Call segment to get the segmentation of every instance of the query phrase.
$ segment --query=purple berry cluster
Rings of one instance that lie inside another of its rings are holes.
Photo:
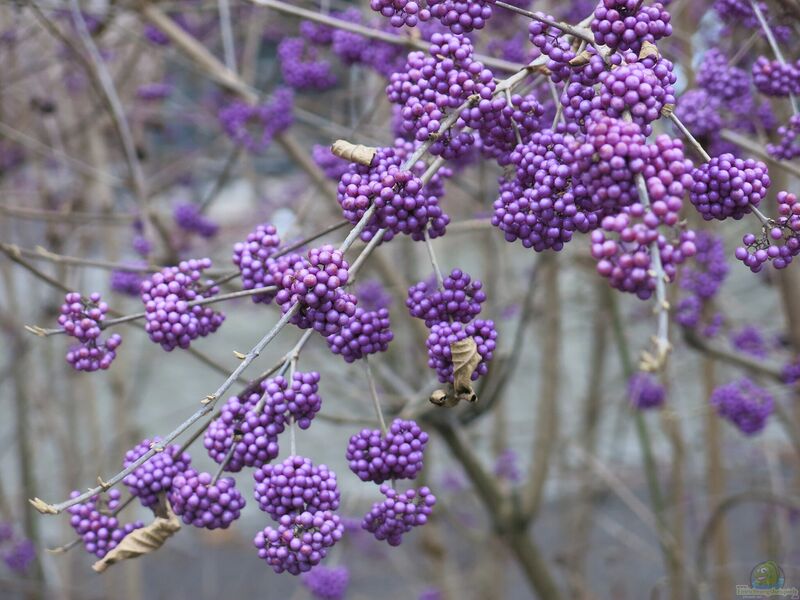
[[[100,369],[108,369],[116,356],[115,351],[122,341],[120,334],[112,334],[104,343],[100,338],[102,330],[100,325],[108,311],[108,305],[102,301],[99,293],[92,293],[88,298],[84,298],[78,293],[72,292],[65,295],[65,302],[61,306],[58,322],[68,336],[76,338],[79,343],[70,347],[66,355],[66,360],[75,370],[90,372]]]
[[[278,435],[283,432],[285,425],[285,417],[272,409],[272,405],[266,399],[266,395],[270,393],[272,379],[262,383],[258,392],[254,392],[244,399],[236,396],[229,398],[221,410],[220,416],[210,422],[204,436],[204,446],[213,460],[220,464],[225,463],[225,470],[231,472],[241,471],[245,467],[259,467],[277,457],[279,452]],[[261,402],[262,394],[265,394],[265,401]]]
[[[181,261],[178,266],[167,267],[141,283],[141,298],[145,308],[145,328],[151,340],[161,345],[164,350],[171,351],[178,347],[185,349],[189,347],[191,342],[199,337],[204,337],[216,331],[225,319],[224,315],[207,306],[199,305],[189,306],[191,302],[212,297],[218,292],[218,288],[210,281],[201,281],[202,272],[211,266],[211,260],[206,258]]]
[[[302,574],[301,579],[302,583],[306,587],[313,597],[319,600],[344,600],[348,588],[350,575],[348,568],[344,566],[332,567],[318,566],[310,571]]]
[[[660,2],[645,7],[640,0],[601,0],[595,9],[593,18],[590,25],[596,42],[614,49],[639,51],[645,41],[654,42],[664,37],[671,35],[670,15]]]
[[[237,100],[219,110],[219,119],[226,134],[235,142],[251,152],[260,153],[267,149],[275,136],[279,135],[293,123],[293,107],[294,99],[291,89],[281,88],[274,92],[271,101],[255,107]]]
[[[744,244],[736,248],[734,255],[754,272],[759,272],[765,263],[770,262],[775,269],[783,269],[791,263],[793,258],[800,253],[800,204],[796,195],[785,191],[780,191],[777,195],[778,211],[779,217],[763,228],[760,236],[750,233],[745,234],[742,239]]]
[[[403,70],[392,75],[386,90],[389,101],[400,106],[401,128],[405,133],[414,135],[419,142],[434,140],[430,148],[431,154],[450,159],[461,157],[473,147],[476,137],[463,129],[467,126],[479,128],[482,122],[474,122],[475,114],[467,121],[462,114],[452,129],[441,133],[441,125],[451,111],[457,109],[471,96],[479,100],[492,100],[496,87],[492,72],[473,58],[473,47],[470,41],[462,36],[435,33],[431,37],[429,53],[413,52],[408,55],[407,62]],[[485,111],[495,111],[494,105],[490,102],[482,105]]]
[[[443,383],[454,383],[454,370],[451,351],[451,345],[472,336],[475,342],[480,359],[471,376],[473,381],[488,372],[488,364],[491,360],[496,346],[497,333],[493,321],[477,319],[465,325],[459,322],[450,323],[446,322],[435,323],[431,328],[426,344],[428,351],[428,366],[436,371],[439,381]]]
[[[412,170],[403,169],[405,150],[398,147],[379,149],[369,167],[353,163],[340,178],[337,197],[345,218],[355,225],[374,203],[376,210],[361,235],[363,241],[369,241],[380,229],[385,229],[384,241],[388,241],[398,234],[406,234],[417,240],[422,240],[426,234],[432,238],[443,235],[449,219],[441,210],[438,199]]]
[[[145,525],[140,521],[122,525],[113,513],[120,505],[120,491],[112,488],[105,497],[97,495],[83,503],[75,504],[67,509],[70,514],[70,524],[81,539],[87,552],[101,558],[118,545],[123,538],[132,531]],[[77,491],[73,491],[69,497],[75,498],[81,494]]]
[[[496,160],[502,167],[512,163],[512,154],[520,140],[526,142],[541,129],[544,106],[532,95],[523,96],[515,94],[509,99],[497,96],[492,100],[481,100],[477,106],[467,108],[464,114],[466,120],[480,123],[479,131],[481,153]]]
[[[219,229],[219,225],[201,213],[198,205],[191,202],[184,202],[175,206],[173,213],[173,217],[178,227],[187,232],[195,233],[204,238],[210,238],[215,236]]]
[[[697,231],[695,239],[696,252],[693,262],[682,269],[680,288],[696,296],[702,301],[706,301],[715,296],[726,278],[729,271],[722,238],[706,231]]]
[[[718,48],[712,48],[706,52],[696,74],[697,84],[706,90],[712,96],[726,102],[732,102],[749,95],[749,79],[745,71],[730,64],[727,56]]]
[[[428,0],[431,15],[440,21],[442,25],[449,28],[452,33],[457,34],[469,33],[474,30],[481,30],[492,15],[492,0]]]
[[[665,390],[652,375],[642,372],[638,372],[629,379],[628,384],[628,393],[630,402],[632,407],[642,410],[646,409],[657,408],[664,404],[665,396]]]
[[[498,477],[512,483],[517,483],[521,481],[522,477],[519,467],[519,456],[513,449],[507,448],[501,452],[496,456],[493,469],[493,473]]]
[[[270,224],[259,224],[247,237],[244,242],[234,244],[232,261],[240,271],[243,289],[248,290],[275,285],[278,285],[270,267],[273,262],[272,256],[276,253],[280,244],[280,239],[274,226]],[[277,292],[266,292],[252,295],[251,298],[254,303],[269,303],[276,296]]]
[[[137,296],[140,294],[141,284],[144,279],[142,272],[116,269],[111,272],[110,283],[110,288],[114,291],[131,296]]]
[[[547,67],[550,72],[551,79],[557,83],[568,78],[571,70],[569,63],[576,55],[567,37],[557,28],[533,19],[529,24],[528,29],[529,38],[532,44],[540,50],[542,54],[548,57]],[[547,18],[552,21],[556,19],[552,16],[540,12],[536,15]]]
[[[762,359],[767,357],[769,350],[767,342],[759,328],[751,325],[743,327],[737,331],[731,332],[731,342],[736,350],[754,357]]]
[[[168,445],[154,455],[124,478],[123,482],[133,496],[137,496],[144,507],[153,507],[159,502],[159,495],[168,493],[172,488],[173,479],[179,474],[186,472],[191,463],[191,458],[187,452],[180,452],[180,448],[176,445]],[[152,440],[146,439],[126,452],[122,467],[126,469],[153,447],[160,445],[160,439],[156,437]]]
[[[690,199],[692,203],[705,220],[733,218],[738,219],[751,212],[753,206],[758,207],[762,199],[766,196],[770,183],[768,168],[763,162],[752,159],[743,160],[735,157],[731,154],[723,154],[703,164],[692,172],[693,184],[690,191]]]
[[[284,515],[293,515],[305,512],[334,511],[338,508],[340,497],[335,474],[324,465],[315,466],[310,459],[299,456],[290,456],[281,463],[276,465],[266,464],[252,474],[255,480],[255,498],[260,509],[270,515],[273,519],[278,520]]]
[[[326,336],[338,333],[342,327],[346,325],[355,313],[356,297],[344,291],[349,275],[349,264],[345,260],[342,252],[329,245],[313,248],[308,251],[307,258],[296,261],[285,269],[279,277],[275,277],[279,290],[275,299],[285,314],[297,303],[301,308],[290,321],[302,329],[312,328]]]
[[[711,394],[710,402],[720,416],[729,420],[746,435],[752,435],[759,432],[765,427],[767,419],[772,412],[774,401],[768,391],[758,386],[749,379],[744,378],[716,388]]]
[[[31,540],[24,539],[14,542],[3,554],[3,561],[7,568],[19,575],[24,575],[30,566],[36,558],[36,548],[34,544]]]
[[[800,140],[797,139],[800,134],[800,115],[792,115],[786,125],[781,125],[778,129],[779,142],[776,144],[769,143],[766,147],[767,151],[772,157],[783,160],[792,160],[800,155]]]
[[[714,138],[722,128],[723,122],[720,112],[721,101],[703,88],[686,91],[678,100],[676,113],[683,123],[696,138]]]
[[[420,282],[409,288],[406,303],[411,316],[424,320],[427,327],[432,327],[435,323],[453,320],[463,323],[467,323],[477,316],[481,310],[481,304],[487,299],[481,281],[472,279],[468,274],[459,269],[453,269],[451,273],[443,279],[442,289],[436,289],[427,282]]]
[[[375,503],[362,522],[362,528],[372,533],[379,540],[385,540],[392,546],[397,546],[401,544],[403,535],[409,532],[413,527],[424,525],[429,517],[436,502],[436,498],[427,487],[423,487],[418,490],[410,489],[400,493],[384,483],[380,488],[381,493],[387,498],[381,502]]]
[[[775,59],[771,60],[764,56],[759,56],[752,66],[753,83],[758,91],[765,95],[775,97],[787,97],[791,95],[800,93],[800,74],[796,64],[783,63]]]
[[[662,58],[647,58],[639,59],[636,54],[628,53],[625,57],[625,62],[618,68],[600,73],[598,79],[601,85],[599,94],[592,98],[592,107],[601,110],[610,116],[620,118],[627,112],[632,116],[633,120],[641,126],[644,134],[649,135],[652,129],[650,124],[659,118],[664,107],[676,105],[673,85],[677,79],[673,71],[672,62]]]
[[[394,419],[385,436],[378,430],[364,429],[350,438],[346,453],[350,468],[361,480],[382,483],[390,479],[414,479],[423,468],[424,452],[429,436],[414,421]]]
[[[398,28],[404,25],[411,27],[415,27],[418,23],[428,21],[431,16],[431,11],[414,0],[370,0],[370,8],[388,19],[392,26]]]
[[[295,89],[305,91],[311,90],[316,91],[325,91],[337,85],[337,76],[333,73],[331,63],[319,58],[317,49],[302,38],[285,37],[280,43],[277,50],[281,66],[281,73],[286,84]]]
[[[784,383],[788,384],[792,384],[800,380],[800,360],[796,356],[794,359],[783,366],[781,370],[781,377]]]
[[[588,215],[579,209],[585,195],[583,187],[573,185],[572,166],[576,159],[577,141],[570,135],[546,129],[532,135],[527,143],[517,146],[510,158],[510,163],[516,166],[516,179],[501,182],[500,194],[493,206],[492,224],[504,232],[506,240],[510,242],[518,240],[526,247],[539,251],[550,249],[560,250],[572,237],[574,231],[587,232],[592,226],[592,215]]]
[[[341,539],[344,529],[339,516],[330,511],[318,511],[295,514],[286,514],[280,517],[277,528],[269,526],[258,532],[254,540],[254,544],[258,551],[258,555],[268,563],[276,573],[288,572],[295,575],[308,571],[320,563],[327,554],[328,549]]]
[[[321,375],[317,372],[298,372],[292,374],[291,385],[284,377],[280,376],[268,380],[265,386],[265,400],[268,410],[276,422],[286,423],[291,419],[303,430],[308,429],[312,420],[321,407],[321,398],[318,393],[318,386]]]
[[[199,473],[191,468],[183,473],[176,475],[173,479],[173,487],[168,497],[175,514],[181,516],[184,523],[197,527],[211,529],[226,528],[240,516],[241,509],[247,504],[235,485],[233,478],[222,478],[214,482],[212,476],[205,472]]]
[[[353,317],[341,329],[338,333],[328,336],[327,341],[329,347],[334,354],[341,355],[346,362],[350,363],[363,358],[367,355],[386,351],[394,336],[390,328],[389,311],[385,308],[373,311],[368,311],[358,306]]]

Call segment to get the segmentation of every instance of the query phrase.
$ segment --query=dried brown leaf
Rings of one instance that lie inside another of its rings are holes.
[[[583,51],[570,60],[568,64],[573,67],[579,67],[584,66],[589,63],[592,55],[589,51]]]
[[[159,507],[158,514],[153,522],[145,527],[133,531],[124,537],[121,542],[101,559],[95,562],[91,568],[98,573],[104,572],[108,567],[120,561],[149,554],[157,550],[173,535],[181,528],[180,522],[166,502],[163,506]]]
[[[472,336],[454,343],[450,345],[454,374],[454,383],[448,386],[446,390],[436,390],[429,398],[430,402],[441,407],[453,407],[461,401],[476,402],[477,398],[471,383],[471,377],[481,359],[480,355],[477,350],[477,346]]]
[[[335,141],[331,147],[332,153],[336,156],[344,159],[350,162],[354,162],[366,166],[370,166],[377,151],[377,148],[352,143],[341,139]]]
[[[639,59],[643,59],[651,57],[656,59],[660,58],[660,54],[658,49],[656,45],[648,41],[644,41],[642,45],[641,49],[639,53]]]

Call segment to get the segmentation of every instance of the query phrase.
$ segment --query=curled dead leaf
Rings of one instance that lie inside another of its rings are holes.
[[[352,143],[341,139],[335,141],[331,147],[331,152],[336,156],[344,159],[350,162],[354,162],[366,166],[370,166],[377,151],[377,148]]]
[[[92,569],[99,573],[103,572],[110,566],[120,561],[152,553],[157,550],[173,535],[181,528],[180,521],[172,511],[168,503],[164,501],[157,509],[157,515],[153,522],[145,527],[135,530],[124,537],[116,547],[107,553],[104,557],[93,564]]]
[[[461,401],[476,402],[477,398],[471,383],[471,377],[481,359],[480,355],[477,350],[477,345],[471,336],[450,345],[454,376],[453,384],[449,384],[446,390],[437,390],[429,397],[430,402],[441,407],[453,407]]]

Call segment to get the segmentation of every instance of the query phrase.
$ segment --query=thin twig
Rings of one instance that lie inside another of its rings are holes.
[[[373,374],[371,368],[368,355],[364,359],[365,371],[369,386],[371,396],[377,419],[378,419],[383,436],[385,437],[388,431],[384,417]]]

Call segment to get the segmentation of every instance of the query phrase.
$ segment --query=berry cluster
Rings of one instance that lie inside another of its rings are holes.
[[[787,124],[783,125],[778,128],[778,134],[780,141],[776,144],[767,144],[766,148],[768,153],[775,158],[783,160],[792,160],[800,155],[800,140],[797,139],[800,134],[800,115],[793,115]]]
[[[715,296],[727,276],[729,271],[722,238],[705,231],[697,231],[695,240],[696,253],[692,264],[685,267],[682,272],[680,284],[681,288],[696,296],[704,302]]]
[[[131,296],[137,296],[140,294],[141,284],[144,278],[141,272],[117,269],[111,271],[110,284],[111,290]]]
[[[770,180],[767,166],[762,162],[751,159],[743,160],[735,157],[731,154],[723,154],[703,164],[692,172],[693,185],[690,192],[690,199],[692,203],[705,220],[733,218],[738,219],[751,212],[751,206],[757,207],[765,196],[770,185]]]
[[[258,551],[258,555],[268,563],[276,573],[288,572],[295,575],[308,571],[319,563],[327,554],[328,549],[341,539],[344,529],[339,516],[327,510],[280,516],[277,529],[269,526],[258,532],[253,542]]]
[[[640,0],[601,0],[595,9],[593,18],[590,25],[595,40],[598,44],[607,46],[611,48],[639,52],[644,42],[648,41],[652,43],[664,37],[671,35],[670,15],[660,2],[645,7]]]
[[[190,466],[191,458],[187,452],[180,452],[180,448],[176,445],[168,445],[159,451],[129,474],[124,477],[123,482],[133,496],[137,496],[144,507],[153,507],[159,502],[159,495],[168,493],[172,488],[173,479],[179,474],[184,473]],[[156,437],[152,440],[145,439],[127,452],[123,461],[123,468],[126,469],[153,447],[159,445],[160,439]]]
[[[275,91],[270,102],[257,106],[252,106],[242,102],[236,101],[223,107],[219,112],[219,119],[226,134],[235,142],[251,152],[259,154],[268,148],[274,137],[286,130],[293,122],[293,92],[287,88],[281,88]]]
[[[349,571],[346,566],[332,567],[318,566],[310,571],[302,574],[301,579],[302,582],[314,598],[321,600],[344,600],[349,583]]]
[[[246,503],[240,492],[235,488],[235,481],[231,478],[222,478],[214,482],[212,476],[205,472],[200,473],[190,468],[183,473],[176,475],[173,479],[173,487],[168,497],[175,514],[181,516],[185,524],[208,529],[227,528],[233,521],[239,518],[241,510]]]
[[[312,328],[326,336],[338,333],[341,328],[346,325],[355,313],[356,297],[344,291],[349,275],[349,264],[345,260],[342,252],[329,245],[313,248],[309,250],[305,259],[297,260],[287,265],[280,276],[274,276],[279,288],[275,299],[285,314],[297,303],[301,308],[290,321],[302,329]]]
[[[269,514],[273,519],[279,520],[282,515],[322,511],[333,511],[338,508],[340,497],[335,474],[324,465],[315,466],[310,459],[299,456],[290,456],[279,465],[266,464],[254,472],[255,486],[255,498],[260,509]]]
[[[308,429],[312,420],[321,407],[321,399],[318,393],[318,384],[320,380],[320,374],[316,372],[295,372],[292,377],[290,386],[286,379],[281,376],[268,380],[265,385],[265,403],[266,409],[277,423],[284,423],[293,420],[302,429]]]
[[[660,407],[664,403],[665,395],[665,390],[656,380],[653,376],[643,372],[638,372],[629,379],[628,384],[628,393],[630,402],[633,407],[641,410]]]
[[[280,239],[274,226],[270,224],[260,224],[249,234],[244,242],[236,243],[233,248],[233,262],[240,271],[243,289],[247,290],[276,285],[277,281],[269,267],[273,256],[277,251],[280,244]],[[270,303],[277,292],[266,292],[252,295],[252,301],[256,303]]]
[[[451,345],[470,337],[475,341],[480,360],[470,377],[473,381],[486,374],[496,346],[497,333],[493,321],[477,319],[465,325],[459,322],[450,323],[446,322],[435,323],[431,328],[426,344],[428,351],[428,366],[435,370],[441,383],[454,382],[454,370],[451,351]]]
[[[117,546],[124,537],[132,531],[145,525],[140,521],[122,525],[114,515],[114,511],[120,506],[120,491],[112,488],[105,497],[97,495],[83,503],[75,504],[67,509],[70,514],[70,524],[81,539],[87,552],[102,559],[108,552]],[[81,494],[77,491],[73,491],[69,497],[75,498]]]
[[[232,472],[241,471],[245,466],[259,467],[275,458],[279,454],[278,435],[284,430],[285,422],[284,416],[273,411],[272,405],[267,402],[260,402],[262,394],[269,394],[271,381],[262,382],[258,392],[254,392],[244,399],[235,396],[228,399],[222,409],[219,417],[211,421],[204,435],[204,446],[213,460],[220,464],[225,464],[225,470]]]
[[[380,281],[376,279],[366,279],[360,281],[356,286],[356,294],[359,299],[359,305],[369,311],[378,311],[382,309],[388,309],[392,301],[392,297]]]
[[[621,118],[626,111],[632,116],[633,120],[641,126],[644,134],[649,135],[652,129],[650,123],[658,119],[665,107],[676,103],[673,85],[676,81],[672,63],[665,59],[644,58],[640,60],[635,54],[629,53],[625,55],[625,62],[618,68],[600,73],[598,79],[601,85],[599,94],[592,98],[592,107],[603,111],[610,116]]]
[[[376,210],[361,235],[363,241],[369,241],[380,229],[385,229],[384,241],[388,241],[398,234],[406,234],[417,240],[423,240],[426,234],[432,238],[443,235],[449,219],[441,210],[438,199],[412,170],[402,168],[406,152],[405,148],[397,146],[393,148],[382,148],[378,150],[370,166],[352,164],[339,181],[337,198],[347,220],[355,225],[374,203]]]
[[[328,336],[327,341],[329,347],[334,354],[341,355],[346,362],[350,363],[360,359],[370,354],[386,351],[394,336],[390,328],[389,310],[385,308],[373,311],[368,311],[358,306],[353,316],[341,329],[338,333]]]
[[[188,232],[197,234],[204,238],[210,238],[216,235],[219,229],[219,225],[201,213],[197,204],[190,202],[184,202],[175,206],[173,213],[173,217],[178,227]]]
[[[683,123],[692,133],[696,138],[713,138],[722,128],[723,121],[720,112],[720,101],[704,89],[698,88],[686,92],[679,97],[676,113]]]
[[[764,429],[768,416],[772,413],[774,401],[768,391],[758,386],[746,377],[717,388],[712,392],[710,399],[711,405],[716,408],[719,415],[729,420],[746,435],[752,435]]]
[[[413,421],[394,419],[385,436],[378,430],[364,429],[350,438],[346,453],[350,468],[362,481],[372,481],[380,484],[390,479],[414,479],[423,467],[424,452],[429,436]]]
[[[568,78],[570,73],[570,67],[569,63],[576,55],[569,41],[559,29],[536,20],[532,20],[529,24],[528,29],[529,38],[532,44],[540,50],[542,54],[548,57],[547,67],[550,72],[551,79],[556,83]],[[553,16],[540,13],[535,13],[552,21],[555,20]]]
[[[89,372],[108,368],[116,357],[116,349],[122,341],[120,334],[113,334],[104,342],[100,339],[101,331],[100,325],[108,311],[108,305],[101,301],[100,293],[93,293],[86,299],[76,292],[66,294],[64,303],[60,307],[58,322],[68,336],[76,338],[79,343],[70,347],[66,355],[66,359],[76,370]]]
[[[502,97],[496,97],[492,100],[481,100],[477,106],[466,108],[463,114],[466,120],[480,123],[479,131],[481,144],[481,151],[484,155],[494,159],[503,167],[513,162],[511,156],[518,143],[518,139],[527,142],[540,129],[545,107],[532,95],[522,96],[515,94],[509,99]]]
[[[740,260],[754,272],[759,272],[766,262],[770,262],[775,269],[783,269],[791,263],[793,258],[800,253],[800,204],[796,195],[785,191],[780,191],[777,195],[778,210],[779,218],[770,221],[769,226],[764,226],[760,236],[750,233],[743,235],[743,246],[737,247],[735,251],[736,258]],[[772,242],[783,242],[780,245]]]
[[[468,274],[459,269],[453,269],[452,273],[443,279],[442,289],[436,289],[427,282],[420,282],[409,288],[406,303],[411,316],[424,320],[427,327],[431,327],[438,322],[453,320],[466,324],[479,314],[481,310],[481,304],[487,299],[480,280],[472,280]]]
[[[782,62],[778,60],[770,60],[764,56],[759,56],[752,66],[753,83],[760,92],[768,96],[779,97],[787,97],[791,95],[800,93],[800,72],[798,72],[797,65]]]
[[[696,74],[697,83],[711,95],[725,102],[735,101],[748,95],[749,82],[746,72],[739,68],[729,64],[728,58],[723,51],[717,48],[712,48],[706,52]]]
[[[402,541],[402,536],[416,526],[420,526],[425,524],[436,502],[436,498],[427,487],[423,487],[418,490],[410,489],[400,493],[384,483],[380,488],[381,493],[387,498],[383,501],[375,503],[362,522],[362,528],[372,533],[379,540],[386,540],[391,546],[398,546]]]
[[[370,0],[370,8],[389,19],[390,24],[394,27],[398,28],[406,25],[410,27],[414,27],[420,22],[424,22],[429,20],[431,16],[431,11],[427,8],[420,6],[420,3],[414,0]]]
[[[168,267],[141,283],[141,298],[145,308],[145,328],[151,340],[161,345],[167,352],[179,347],[185,349],[198,337],[204,337],[216,331],[225,319],[224,315],[207,306],[199,305],[190,306],[191,302],[212,297],[218,292],[218,288],[210,281],[201,282],[202,272],[211,266],[211,260],[207,258],[181,261],[178,266]]]
[[[428,0],[431,15],[440,21],[442,25],[449,28],[455,34],[469,33],[474,30],[481,30],[492,15],[492,0]]]
[[[492,112],[496,109],[491,102],[477,105],[480,110],[467,121],[462,116],[450,130],[442,133],[441,126],[450,111],[457,109],[469,98],[474,96],[477,100],[491,100],[496,88],[492,72],[484,67],[482,63],[473,59],[473,46],[469,40],[460,36],[436,33],[431,36],[430,53],[413,52],[408,55],[407,62],[403,70],[392,75],[386,90],[389,101],[401,107],[401,129],[408,134],[413,134],[418,141],[423,142],[434,139],[429,152],[451,160],[462,156],[474,145],[475,136],[463,130],[465,126],[478,128],[482,122],[474,122],[475,117],[486,111]]]
[[[767,357],[769,350],[767,342],[759,329],[753,325],[748,325],[731,334],[731,341],[734,347],[741,352],[762,359]]]
[[[286,84],[297,90],[304,90],[325,91],[335,86],[337,82],[337,76],[333,73],[331,64],[327,61],[319,59],[317,49],[302,38],[287,37],[282,40],[278,47],[278,56],[280,60],[282,76]]]

